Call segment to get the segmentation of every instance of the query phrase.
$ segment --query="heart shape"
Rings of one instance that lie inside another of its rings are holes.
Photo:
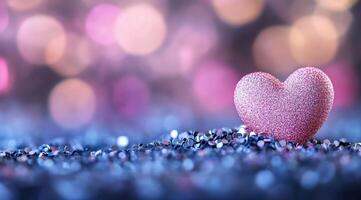
[[[304,143],[318,131],[327,117],[332,107],[334,96],[334,92],[332,84],[327,75],[317,68],[309,67],[297,69],[283,83],[268,73],[258,72],[249,74],[245,76],[239,81],[235,90],[234,100],[238,113],[242,120],[251,130],[270,135],[276,139],[282,139],[302,144]]]

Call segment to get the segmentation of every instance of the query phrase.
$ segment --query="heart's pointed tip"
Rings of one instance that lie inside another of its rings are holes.
[[[246,129],[248,133],[254,133],[266,136],[272,138],[276,141],[282,141],[294,143],[296,145],[301,145],[306,144],[310,139],[311,141],[312,137],[313,136],[305,138],[301,137],[296,137],[289,134],[286,135],[282,134],[278,134],[274,132],[270,131],[259,131],[259,129],[255,128],[250,127],[252,126],[245,125]]]

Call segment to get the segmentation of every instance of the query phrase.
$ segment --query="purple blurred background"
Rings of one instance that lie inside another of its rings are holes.
[[[244,74],[256,71],[268,72],[283,80],[295,69],[302,66],[317,66],[324,70],[332,79],[335,89],[335,104],[329,119],[317,137],[344,137],[352,140],[361,139],[359,93],[361,70],[360,50],[361,46],[360,28],[361,7],[356,0],[203,0],[183,1],[149,0],[145,1],[123,0],[81,0],[75,1],[53,0],[1,0],[0,6],[0,137],[55,137],[63,135],[101,134],[124,135],[135,141],[151,138],[174,129],[185,130],[193,129],[204,130],[213,128],[237,126],[241,123],[233,104],[233,91],[236,83]]]

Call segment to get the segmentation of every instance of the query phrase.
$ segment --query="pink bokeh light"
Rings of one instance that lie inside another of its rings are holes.
[[[213,61],[202,65],[200,67],[196,73],[193,83],[193,95],[198,105],[206,111],[211,112],[225,112],[228,110],[233,109],[233,97],[235,86],[238,80],[237,72],[228,66],[222,63]]]
[[[9,86],[9,82],[10,82],[8,66],[5,60],[1,58],[0,59],[0,94],[3,93],[4,93],[8,90]]]
[[[358,78],[355,71],[352,66],[349,65],[344,63],[333,63],[327,66],[326,66],[324,70],[326,74],[330,77],[331,81],[332,81],[335,92],[334,107],[337,108],[346,108],[353,105],[357,99],[359,89],[358,84]]]
[[[6,7],[3,2],[2,4],[0,1],[0,32],[3,32],[7,27],[9,22],[9,18],[8,11]]]
[[[110,4],[99,4],[94,7],[90,12],[87,17],[85,27],[86,25],[86,30],[90,38],[96,42],[103,45],[109,45],[114,44],[115,40],[113,32],[115,23],[120,10],[117,6]]]
[[[218,41],[218,35],[216,29],[211,25],[206,25],[200,26],[196,24],[186,23],[179,26],[175,32],[172,39],[164,50],[150,58],[148,61],[152,69],[157,75],[162,76],[188,75],[199,61],[217,45]]]

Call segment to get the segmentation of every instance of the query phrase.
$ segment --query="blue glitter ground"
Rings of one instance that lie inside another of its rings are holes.
[[[361,197],[361,148],[361,143],[350,143],[343,139],[332,141],[326,140],[322,141],[310,140],[306,145],[298,145],[284,141],[276,141],[272,138],[247,131],[245,127],[231,129],[219,129],[206,132],[186,132],[180,133],[174,131],[158,140],[143,144],[137,144],[125,147],[114,144],[106,147],[96,146],[84,146],[80,143],[55,142],[51,144],[44,144],[37,148],[26,146],[19,146],[16,150],[0,151],[0,193],[1,199],[67,199],[71,200],[84,199],[214,199],[222,198],[239,199],[299,199],[303,198],[316,199],[336,199],[340,198],[357,199]]]

